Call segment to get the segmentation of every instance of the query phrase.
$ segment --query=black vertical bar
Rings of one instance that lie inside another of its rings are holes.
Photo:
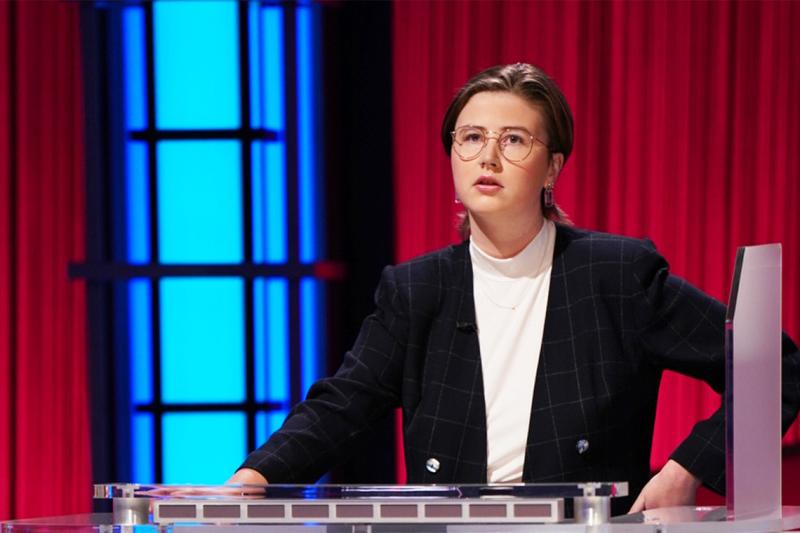
[[[143,2],[145,26],[145,52],[146,70],[147,128],[156,130],[155,82],[154,19],[152,2]],[[151,302],[153,403],[157,408],[162,405],[161,390],[161,363],[160,290],[160,281],[153,278],[150,282],[151,288]],[[148,179],[150,238],[150,263],[156,265],[160,262],[158,240],[158,203],[157,186],[158,182],[157,169],[157,142],[150,138],[147,142],[148,148]],[[163,483],[163,460],[162,441],[163,431],[161,410],[156,410],[153,415],[154,478],[156,483]]]
[[[17,405],[17,366],[16,362],[18,346],[16,322],[16,310],[18,305],[17,276],[17,192],[16,180],[18,173],[18,140],[17,135],[18,123],[17,104],[16,19],[16,5],[12,1],[8,6],[8,26],[6,34],[8,39],[8,61],[9,99],[9,194],[9,265],[10,280],[9,287],[9,302],[11,313],[11,323],[9,329],[10,358],[9,365],[9,394],[11,399],[7,440],[11,457],[11,463],[9,485],[9,507],[12,517],[16,516],[17,501],[15,488],[17,479],[16,470],[13,466],[16,462],[17,446],[17,414],[15,406]]]
[[[255,392],[254,359],[255,355],[254,306],[254,282],[252,278],[244,278],[245,328],[245,372],[246,402],[248,406],[246,413],[246,445],[248,451],[255,448],[255,411],[252,407],[255,401]],[[240,0],[238,4],[239,49],[241,129],[248,132],[251,127],[250,83],[249,16],[249,1]],[[252,179],[252,139],[242,137],[241,142],[242,217],[244,262],[250,264],[253,260]]]
[[[286,167],[288,261],[296,264],[299,260],[299,216],[297,124],[297,73],[296,42],[296,2],[288,2],[283,4],[285,95]],[[300,280],[290,278],[288,296],[290,371],[290,401],[294,405],[302,399],[300,324]]]

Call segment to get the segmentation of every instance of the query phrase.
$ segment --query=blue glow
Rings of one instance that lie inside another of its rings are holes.
[[[145,94],[146,80],[144,30],[144,15],[142,7],[130,7],[123,8],[122,17],[123,35],[124,89],[125,125],[127,130],[137,130],[146,128],[146,101]]]
[[[261,58],[263,68],[261,94],[263,98],[263,127],[283,132],[285,125],[284,67],[283,60],[283,14],[281,5],[262,8],[261,41]]]
[[[149,184],[147,167],[148,161],[148,151],[145,143],[128,141],[126,145],[126,207],[127,250],[128,262],[136,264],[142,264],[150,261]]]
[[[324,360],[320,351],[321,345],[319,341],[320,328],[318,296],[321,292],[320,287],[320,282],[313,278],[304,278],[300,282],[301,328],[301,356],[302,366],[301,370],[302,396],[305,397],[311,385],[320,378],[320,363]]]
[[[282,263],[288,260],[288,248],[286,194],[286,150],[284,138],[285,120],[285,108],[283,49],[283,8],[278,5],[261,8],[260,39],[261,77],[261,91],[253,96],[262,98],[263,127],[277,131],[279,135],[279,141],[253,144],[254,163],[253,182],[254,201],[253,205],[254,223],[254,260],[258,262]],[[258,172],[256,172],[256,158],[258,158]]]
[[[214,128],[238,128],[241,123],[240,118],[237,3],[231,0],[219,1],[158,1],[153,4],[157,127],[169,129]]]
[[[256,414],[256,432],[255,439],[257,443],[263,443],[276,431],[280,428],[289,412],[282,409],[282,411],[268,412],[260,412]]]
[[[256,376],[255,388],[257,401],[289,402],[289,356],[288,289],[288,280],[271,278],[269,279],[258,279],[254,281],[255,365],[254,371]]]
[[[164,484],[222,484],[233,474],[247,453],[246,444],[246,416],[242,413],[166,413],[163,418],[163,438],[162,443]]]
[[[134,404],[139,405],[151,402],[153,398],[152,369],[152,339],[151,288],[150,281],[146,279],[131,279],[128,284],[129,326],[129,349],[131,380],[131,396]]]
[[[219,141],[166,141],[158,143],[158,189],[159,255],[162,263],[189,263],[193,262],[228,263],[242,262],[243,252],[241,190],[241,165],[240,142],[223,140]]]
[[[238,278],[169,278],[161,280],[161,393],[164,402],[242,402],[245,396],[244,335],[244,311],[243,280]]]
[[[154,454],[154,431],[153,416],[148,413],[137,413],[132,416],[132,472],[133,478],[131,482],[144,484],[155,482]]]
[[[261,65],[261,48],[259,42],[262,32],[260,11],[259,2],[251,0],[248,4],[248,16],[249,34],[248,39],[250,87],[250,107],[251,113],[250,120],[252,128],[260,128],[262,113],[261,109],[263,96],[262,92]]]
[[[264,198],[265,214],[265,261],[269,263],[282,263],[288,260],[288,249],[286,195],[286,156],[284,143],[258,143],[263,148],[265,173]]]
[[[264,152],[263,143],[259,142],[253,142],[251,146],[251,165],[252,223],[253,255],[253,261],[259,263],[264,261],[266,244],[265,233],[266,226],[264,202],[265,204],[264,179]]]
[[[297,84],[298,126],[298,183],[299,205],[299,246],[300,262],[314,262],[318,257],[316,224],[324,218],[318,211],[316,197],[321,181],[317,179],[316,157],[318,152],[316,146],[316,123],[315,116],[316,102],[314,97],[313,14],[311,7],[301,7],[296,9]]]

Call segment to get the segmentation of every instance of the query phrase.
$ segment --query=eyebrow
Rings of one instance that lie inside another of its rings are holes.
[[[524,130],[529,132],[528,128],[518,125],[512,125],[508,126],[501,126],[500,128],[501,130],[510,129],[519,129]],[[488,130],[491,130],[488,127],[476,124],[465,124],[458,127],[476,127]]]

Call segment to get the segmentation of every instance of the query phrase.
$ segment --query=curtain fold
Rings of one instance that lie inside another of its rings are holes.
[[[578,226],[652,239],[669,262],[673,271],[722,301],[727,301],[736,246],[783,242],[783,327],[800,341],[800,193],[800,108],[800,40],[793,34],[800,23],[800,2],[550,2],[455,2],[419,1],[393,3],[393,51],[396,259],[402,261],[456,240],[454,195],[450,168],[439,139],[440,121],[453,93],[471,75],[494,64],[522,61],[540,66],[558,82],[571,104],[576,121],[575,149],[555,187],[556,199]],[[668,372],[662,384],[651,465],[658,469],[698,418],[706,416],[720,404],[717,397],[707,386]],[[797,444],[800,434],[796,424],[784,441]]]
[[[0,144],[0,434],[0,519],[88,512],[91,508],[91,476],[84,284],[67,279],[67,264],[84,258],[84,140],[78,3],[71,2],[0,2],[0,24],[3,42],[0,46],[0,109],[3,125]]]

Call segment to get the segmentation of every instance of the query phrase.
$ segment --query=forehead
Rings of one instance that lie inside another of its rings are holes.
[[[456,123],[456,127],[469,124],[481,126],[491,129],[511,127],[522,127],[528,129],[532,134],[543,130],[543,120],[540,110],[533,104],[521,97],[508,92],[493,92],[481,92],[472,96],[459,114]]]

